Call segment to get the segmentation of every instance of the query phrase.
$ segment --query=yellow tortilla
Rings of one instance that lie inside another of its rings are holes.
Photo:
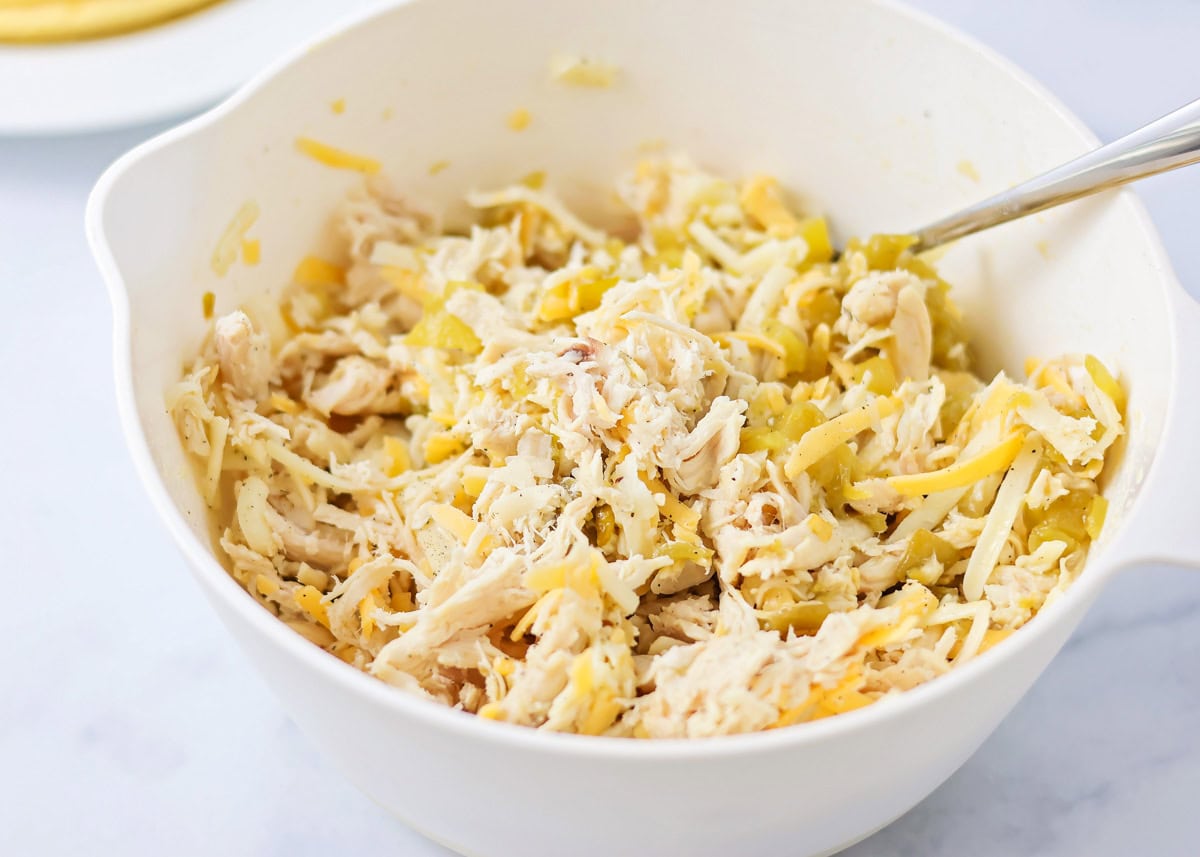
[[[160,23],[192,12],[218,0],[0,0],[0,42],[48,42],[77,40],[118,34]]]

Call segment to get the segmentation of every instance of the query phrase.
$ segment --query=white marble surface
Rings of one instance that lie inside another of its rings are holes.
[[[80,228],[87,190],[109,160],[156,129],[145,128],[84,139],[0,142],[0,455],[7,484],[0,493],[0,531],[6,611],[0,722],[0,855],[212,855],[442,854],[353,791],[314,753],[240,657],[195,588],[139,489],[122,444],[111,396],[108,304]],[[1147,567],[1116,581],[1031,694],[964,768],[908,816],[850,851],[854,857],[951,857],[1196,855],[1200,754],[1200,573]],[[960,25],[1034,72],[1106,137],[1198,96],[1200,4],[1193,2],[922,0],[917,4]],[[1200,171],[1148,181],[1142,190],[1184,282],[1200,295],[1200,254],[1193,225],[1200,216]]]

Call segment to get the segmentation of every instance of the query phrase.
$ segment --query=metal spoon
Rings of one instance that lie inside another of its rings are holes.
[[[923,251],[1000,224],[1145,177],[1200,162],[1200,100],[1197,100],[1119,139],[1028,181],[924,227],[914,233],[917,241],[913,251]]]

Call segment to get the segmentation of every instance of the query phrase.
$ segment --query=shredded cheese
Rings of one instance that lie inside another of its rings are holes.
[[[527,129],[532,121],[532,117],[529,111],[524,108],[518,108],[510,113],[506,119],[506,123],[510,130],[518,132]]]
[[[238,258],[246,234],[260,216],[260,207],[254,200],[247,200],[240,207],[223,231],[214,249],[210,264],[214,272],[219,276],[225,276]]]
[[[342,267],[314,256],[306,256],[299,262],[292,275],[292,282],[305,286],[318,286],[332,284],[341,285],[345,283],[345,271]]]
[[[806,431],[797,443],[786,464],[785,471],[789,478],[795,478],[830,453],[838,446],[852,439],[860,433],[878,424],[879,420],[895,412],[899,407],[898,401],[892,398],[876,398],[870,402]]]
[[[921,474],[891,477],[887,483],[900,494],[911,495],[926,495],[969,486],[982,479],[1009,466],[1020,450],[1024,439],[1023,433],[1017,432],[990,449],[972,458],[962,459],[942,469]]]
[[[240,247],[242,262],[248,266],[254,266],[260,263],[261,257],[261,242],[257,239],[244,238],[243,236]]]
[[[810,514],[805,520],[810,530],[823,542],[827,542],[832,538],[834,531],[834,526],[818,514]]]
[[[787,358],[787,353],[784,347],[780,344],[759,334],[747,331],[728,331],[711,334],[713,340],[727,347],[735,340],[739,340],[751,346],[781,359]]]
[[[304,136],[296,138],[295,147],[302,153],[316,161],[331,168],[356,171],[370,176],[380,171],[381,163],[374,158],[355,154]]]
[[[799,221],[787,208],[782,201],[777,181],[771,176],[757,176],[746,184],[741,193],[741,203],[748,213],[770,232],[775,237],[791,237],[798,233]]]
[[[294,598],[298,607],[327,629],[330,627],[327,606],[323,601],[321,592],[315,586],[305,585],[295,592]]]
[[[614,85],[619,73],[616,66],[593,59],[556,53],[550,60],[549,70],[552,80],[569,86],[604,89]]]
[[[983,596],[983,588],[995,567],[997,560],[1023,504],[1025,495],[1031,482],[1045,443],[1038,435],[1032,435],[1024,441],[1020,451],[1001,484],[983,530],[969,560],[964,576],[962,587],[964,594],[969,600],[976,601]]]
[[[411,469],[411,461],[407,447],[400,439],[389,436],[384,439],[385,450],[388,460],[386,471],[387,476],[396,477]]]

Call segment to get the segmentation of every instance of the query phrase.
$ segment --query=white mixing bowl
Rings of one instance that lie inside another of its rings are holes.
[[[982,369],[1019,371],[1025,356],[1090,350],[1117,367],[1131,392],[1128,443],[1108,482],[1110,520],[1080,582],[1015,636],[952,674],[861,711],[773,732],[690,742],[643,742],[544,733],[474,718],[391,689],[308,644],[254,603],[223,570],[210,548],[207,517],[164,405],[164,394],[202,338],[201,295],[212,290],[220,313],[283,283],[298,259],[320,245],[330,210],[358,175],[319,166],[293,147],[301,133],[379,158],[398,187],[437,204],[540,168],[590,217],[614,175],[634,162],[640,144],[657,138],[727,175],[767,170],[831,215],[837,235],[913,227],[1093,146],[1089,131],[1024,74],[956,32],[889,2],[812,0],[543,2],[539,0],[420,0],[373,14],[292,56],[216,109],[136,149],[105,173],[90,201],[86,226],[114,306],[117,387],[128,444],[146,487],[216,610],[303,730],[361,790],[426,834],[466,854],[505,857],[648,855],[812,855],[846,846],[904,813],[961,765],[1034,682],[1111,575],[1141,559],[1196,563],[1200,535],[1186,498],[1200,472],[1200,405],[1193,393],[1200,363],[1200,308],[1178,287],[1142,206],[1129,194],[1108,195],[962,241],[942,264],[973,327]],[[215,241],[247,199],[258,202],[262,262],[218,278],[209,267]],[[620,67],[618,83],[608,90],[568,88],[547,81],[547,60],[561,52],[592,56]],[[528,109],[533,123],[518,134],[504,120],[516,108]],[[444,159],[450,168],[430,176],[430,164]]]

